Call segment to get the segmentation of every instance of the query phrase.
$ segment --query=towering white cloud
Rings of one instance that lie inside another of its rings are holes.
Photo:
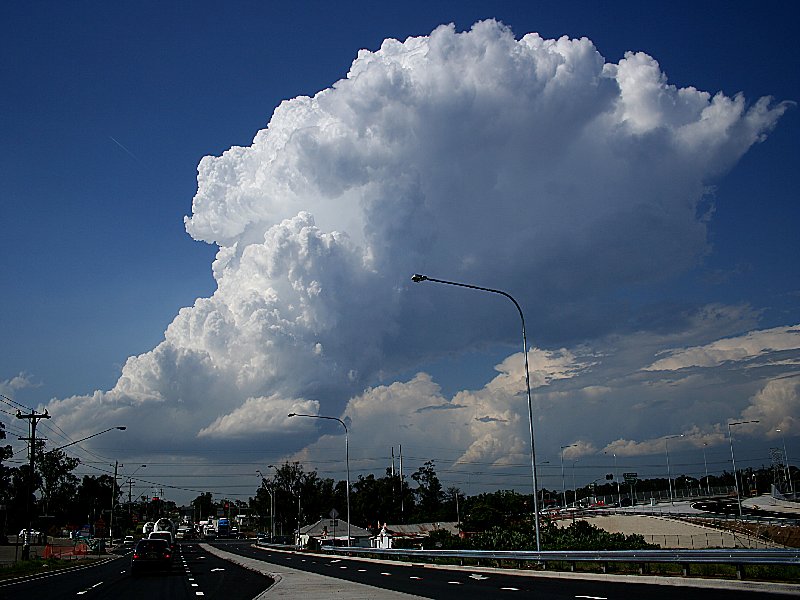
[[[382,395],[365,389],[384,377],[421,365],[432,356],[498,341],[519,343],[513,308],[471,292],[411,287],[408,277],[416,270],[514,291],[541,335],[556,347],[577,338],[587,313],[603,324],[599,334],[614,329],[612,314],[599,315],[595,306],[611,289],[666,277],[689,268],[707,251],[706,216],[701,209],[706,187],[774,126],[787,106],[762,99],[749,106],[744,99],[671,86],[654,59],[642,53],[628,54],[617,64],[607,63],[588,38],[547,40],[532,32],[518,39],[502,24],[485,20],[464,33],[445,25],[424,37],[385,41],[378,51],[361,50],[344,79],[313,96],[283,101],[249,147],[237,147],[199,162],[197,192],[185,227],[191,236],[219,246],[213,268],[218,290],[178,313],[157,349],[129,359],[113,390],[51,403],[50,411],[77,424],[159,409],[160,419],[152,434],[167,432],[176,443],[233,436],[244,439],[278,427],[288,407],[360,414]],[[465,432],[457,443],[474,455],[500,457],[509,445],[497,446],[498,434],[483,427]],[[512,418],[477,393],[468,404],[484,425]],[[400,391],[394,403],[408,413],[423,409]],[[501,376],[491,384],[502,389],[508,377]],[[419,378],[400,387],[425,385]],[[571,359],[561,365],[571,377]]]

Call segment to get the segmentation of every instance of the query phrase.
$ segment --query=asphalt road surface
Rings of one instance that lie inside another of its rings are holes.
[[[14,581],[0,580],[0,598],[5,599],[87,600],[198,599],[251,600],[273,583],[268,577],[221,559],[202,550],[198,544],[187,542],[177,546],[177,554],[171,570],[163,573],[154,573],[133,577],[130,573],[130,549],[121,555],[95,563],[87,561],[86,565],[71,570]]]
[[[465,570],[438,569],[402,563],[391,564],[347,558],[339,556],[316,556],[253,547],[250,541],[217,541],[213,546],[233,553],[267,562],[277,566],[287,567],[410,594],[419,597],[446,600],[489,600],[497,598],[528,598],[562,600],[584,599],[589,600],[677,600],[689,600],[695,598],[706,600],[719,600],[768,598],[775,599],[778,595],[761,591],[697,588],[683,586],[589,580],[574,578],[557,578],[521,576]]]

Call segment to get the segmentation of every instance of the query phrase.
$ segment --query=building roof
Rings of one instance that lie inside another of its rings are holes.
[[[435,522],[433,523],[401,524],[385,524],[387,531],[397,536],[418,537],[423,537],[427,536],[432,532],[438,530],[444,530],[454,535],[459,535],[458,522]]]
[[[326,518],[328,519],[321,519],[315,523],[301,528],[300,535],[307,535],[310,537],[321,538],[327,529],[327,537],[333,537],[335,529],[336,538],[347,537],[348,523],[342,519],[337,519],[334,526],[334,519]],[[371,537],[372,535],[369,531],[354,525],[350,525],[350,538],[363,537]]]

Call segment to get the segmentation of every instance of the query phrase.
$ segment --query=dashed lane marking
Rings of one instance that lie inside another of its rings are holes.
[[[501,587],[500,589],[504,591],[520,591],[519,588],[511,587]]]

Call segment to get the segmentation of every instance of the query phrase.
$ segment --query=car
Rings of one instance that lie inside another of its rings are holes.
[[[175,542],[171,532],[167,531],[155,531],[149,534],[148,539],[161,539],[165,540],[169,544],[170,548],[174,550]]]
[[[161,538],[149,538],[140,540],[136,545],[133,552],[131,560],[131,575],[136,576],[146,571],[167,571],[171,570],[173,559],[173,552],[168,541]]]

